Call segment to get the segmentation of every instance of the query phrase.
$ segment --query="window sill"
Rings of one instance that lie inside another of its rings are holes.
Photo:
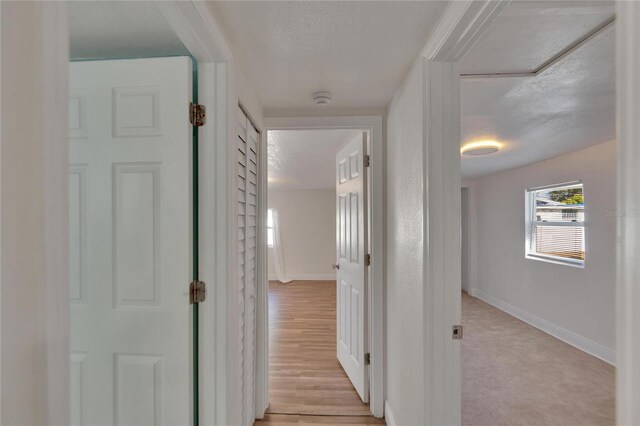
[[[526,259],[539,261],[554,264],[572,267],[582,269],[584,269],[584,261],[576,260],[569,260],[548,256],[539,255],[531,254],[527,254],[525,257]]]

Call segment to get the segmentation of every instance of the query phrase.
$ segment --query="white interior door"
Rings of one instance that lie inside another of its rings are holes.
[[[369,394],[369,367],[365,361],[366,352],[368,352],[368,336],[367,309],[368,305],[367,286],[367,213],[366,186],[367,182],[365,162],[366,144],[366,133],[364,132],[336,154],[336,165],[337,257],[338,261],[337,280],[337,357],[364,402],[368,402]]]
[[[188,57],[155,59],[78,62],[70,65],[70,228],[71,366],[72,424],[107,425],[188,425],[190,421],[191,370],[188,284],[191,278],[192,204],[191,156],[192,127],[189,122],[188,105],[192,95],[191,62]]]

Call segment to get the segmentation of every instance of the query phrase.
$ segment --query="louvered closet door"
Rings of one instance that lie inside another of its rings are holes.
[[[238,188],[238,283],[240,308],[242,315],[240,332],[242,347],[241,351],[243,410],[243,424],[252,424],[255,416],[255,402],[254,387],[255,369],[256,309],[257,275],[257,214],[258,152],[259,134],[253,127],[243,112],[238,110],[238,162],[237,166]]]

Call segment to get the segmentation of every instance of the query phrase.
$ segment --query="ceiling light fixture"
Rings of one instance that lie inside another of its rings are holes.
[[[313,93],[313,99],[315,104],[321,106],[325,106],[329,104],[332,100],[330,92],[326,91],[320,91]]]
[[[465,145],[461,149],[461,154],[469,156],[478,156],[492,154],[499,151],[502,146],[499,142],[492,140],[486,140],[482,141],[472,142]]]

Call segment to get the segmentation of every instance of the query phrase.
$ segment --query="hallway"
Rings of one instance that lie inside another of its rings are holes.
[[[539,425],[611,425],[615,423],[615,394],[614,367],[539,330],[488,304],[463,292],[462,303],[462,316],[464,328],[464,338],[462,342],[462,425],[511,425],[516,424]]]
[[[368,406],[362,402],[336,358],[336,292],[335,281],[294,281],[287,284],[271,281],[269,294],[270,346],[270,405],[264,420],[256,424],[291,423],[361,424],[384,424],[384,420],[372,417]]]
[[[0,193],[0,425],[218,425],[563,426],[640,425],[640,47],[640,1],[364,0],[247,1],[227,0],[75,1],[0,1],[1,92]]]

